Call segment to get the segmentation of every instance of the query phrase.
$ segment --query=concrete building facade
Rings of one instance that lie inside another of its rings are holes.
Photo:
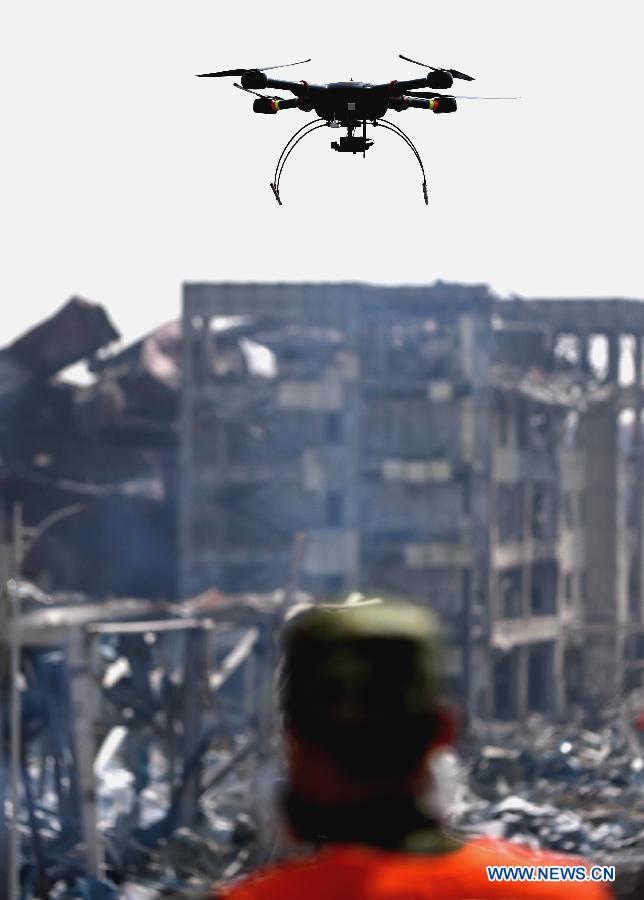
[[[187,596],[212,586],[226,592],[265,591],[295,583],[322,599],[356,588],[424,602],[438,610],[447,636],[447,680],[471,715],[520,717],[532,710],[559,713],[567,704],[606,690],[606,672],[611,671],[610,685],[623,684],[625,664],[641,655],[641,642],[631,636],[637,615],[641,630],[641,521],[632,498],[641,495],[638,428],[620,444],[620,412],[629,401],[640,421],[639,387],[623,393],[613,355],[602,379],[590,372],[589,352],[561,354],[561,339],[576,340],[575,321],[610,335],[609,346],[615,351],[615,333],[644,333],[644,305],[626,305],[627,318],[608,329],[568,301],[499,301],[485,287],[436,284],[430,287],[383,287],[358,284],[189,284],[185,286],[180,523],[181,595]]]
[[[506,323],[544,323],[548,330],[547,350],[552,365],[557,363],[557,348],[568,342],[567,372],[577,375],[577,386],[592,402],[585,403],[571,446],[562,446],[560,454],[562,465],[561,491],[565,500],[564,523],[560,535],[564,579],[571,577],[561,594],[570,598],[567,605],[568,655],[572,665],[564,681],[590,705],[601,705],[640,683],[644,653],[644,608],[642,592],[642,500],[644,492],[642,448],[642,413],[644,302],[619,299],[595,300],[573,299],[498,302],[497,309]]]

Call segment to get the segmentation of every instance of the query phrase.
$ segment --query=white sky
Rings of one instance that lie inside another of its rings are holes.
[[[438,279],[488,283],[501,294],[644,297],[642,222],[644,187],[642,22],[644,5],[638,0],[597,3],[572,0],[377,3],[213,2],[149,0],[9,0],[0,12],[0,73],[2,80],[2,262],[0,266],[0,344],[53,311],[73,293],[104,303],[127,340],[178,314],[183,280],[361,280],[386,283],[427,283]],[[268,186],[282,145],[307,119],[298,109],[271,117],[252,114],[252,98],[232,88],[232,80],[196,79],[195,73],[230,67],[275,64],[311,56],[313,63],[273,74],[322,82],[348,79],[378,81],[422,76],[423,70],[397,59],[398,53],[475,74],[475,83],[455,82],[456,93],[523,96],[520,102],[462,102],[456,115],[436,116],[420,109],[388,114],[418,145],[429,177],[430,207],[423,205],[418,165],[404,143],[389,133],[371,132],[377,142],[364,159],[335,153],[328,146],[339,134],[322,128],[296,148],[282,177],[283,208],[278,207]]]

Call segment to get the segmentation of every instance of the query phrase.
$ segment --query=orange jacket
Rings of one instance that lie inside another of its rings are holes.
[[[486,838],[476,838],[464,843],[460,849],[439,855],[414,855],[382,850],[360,845],[334,845],[309,858],[284,863],[257,873],[218,896],[225,900],[470,900],[538,898],[545,900],[610,900],[614,895],[607,884],[590,881],[567,881],[495,882],[488,879],[486,866],[584,866],[589,872],[591,864],[577,857],[533,850],[508,842]]]

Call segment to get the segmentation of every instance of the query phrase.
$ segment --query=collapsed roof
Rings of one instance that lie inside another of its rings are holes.
[[[50,378],[69,366],[92,355],[100,349],[119,339],[120,335],[109,318],[103,306],[79,297],[72,297],[58,312],[31,329],[0,351],[0,399],[26,387],[36,381]]]

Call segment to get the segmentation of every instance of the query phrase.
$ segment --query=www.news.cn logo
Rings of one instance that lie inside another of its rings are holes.
[[[501,882],[552,881],[562,882],[573,881],[611,882],[615,880],[615,866],[597,866],[587,867],[582,865],[572,866],[554,865],[550,866],[486,866],[488,880]]]

